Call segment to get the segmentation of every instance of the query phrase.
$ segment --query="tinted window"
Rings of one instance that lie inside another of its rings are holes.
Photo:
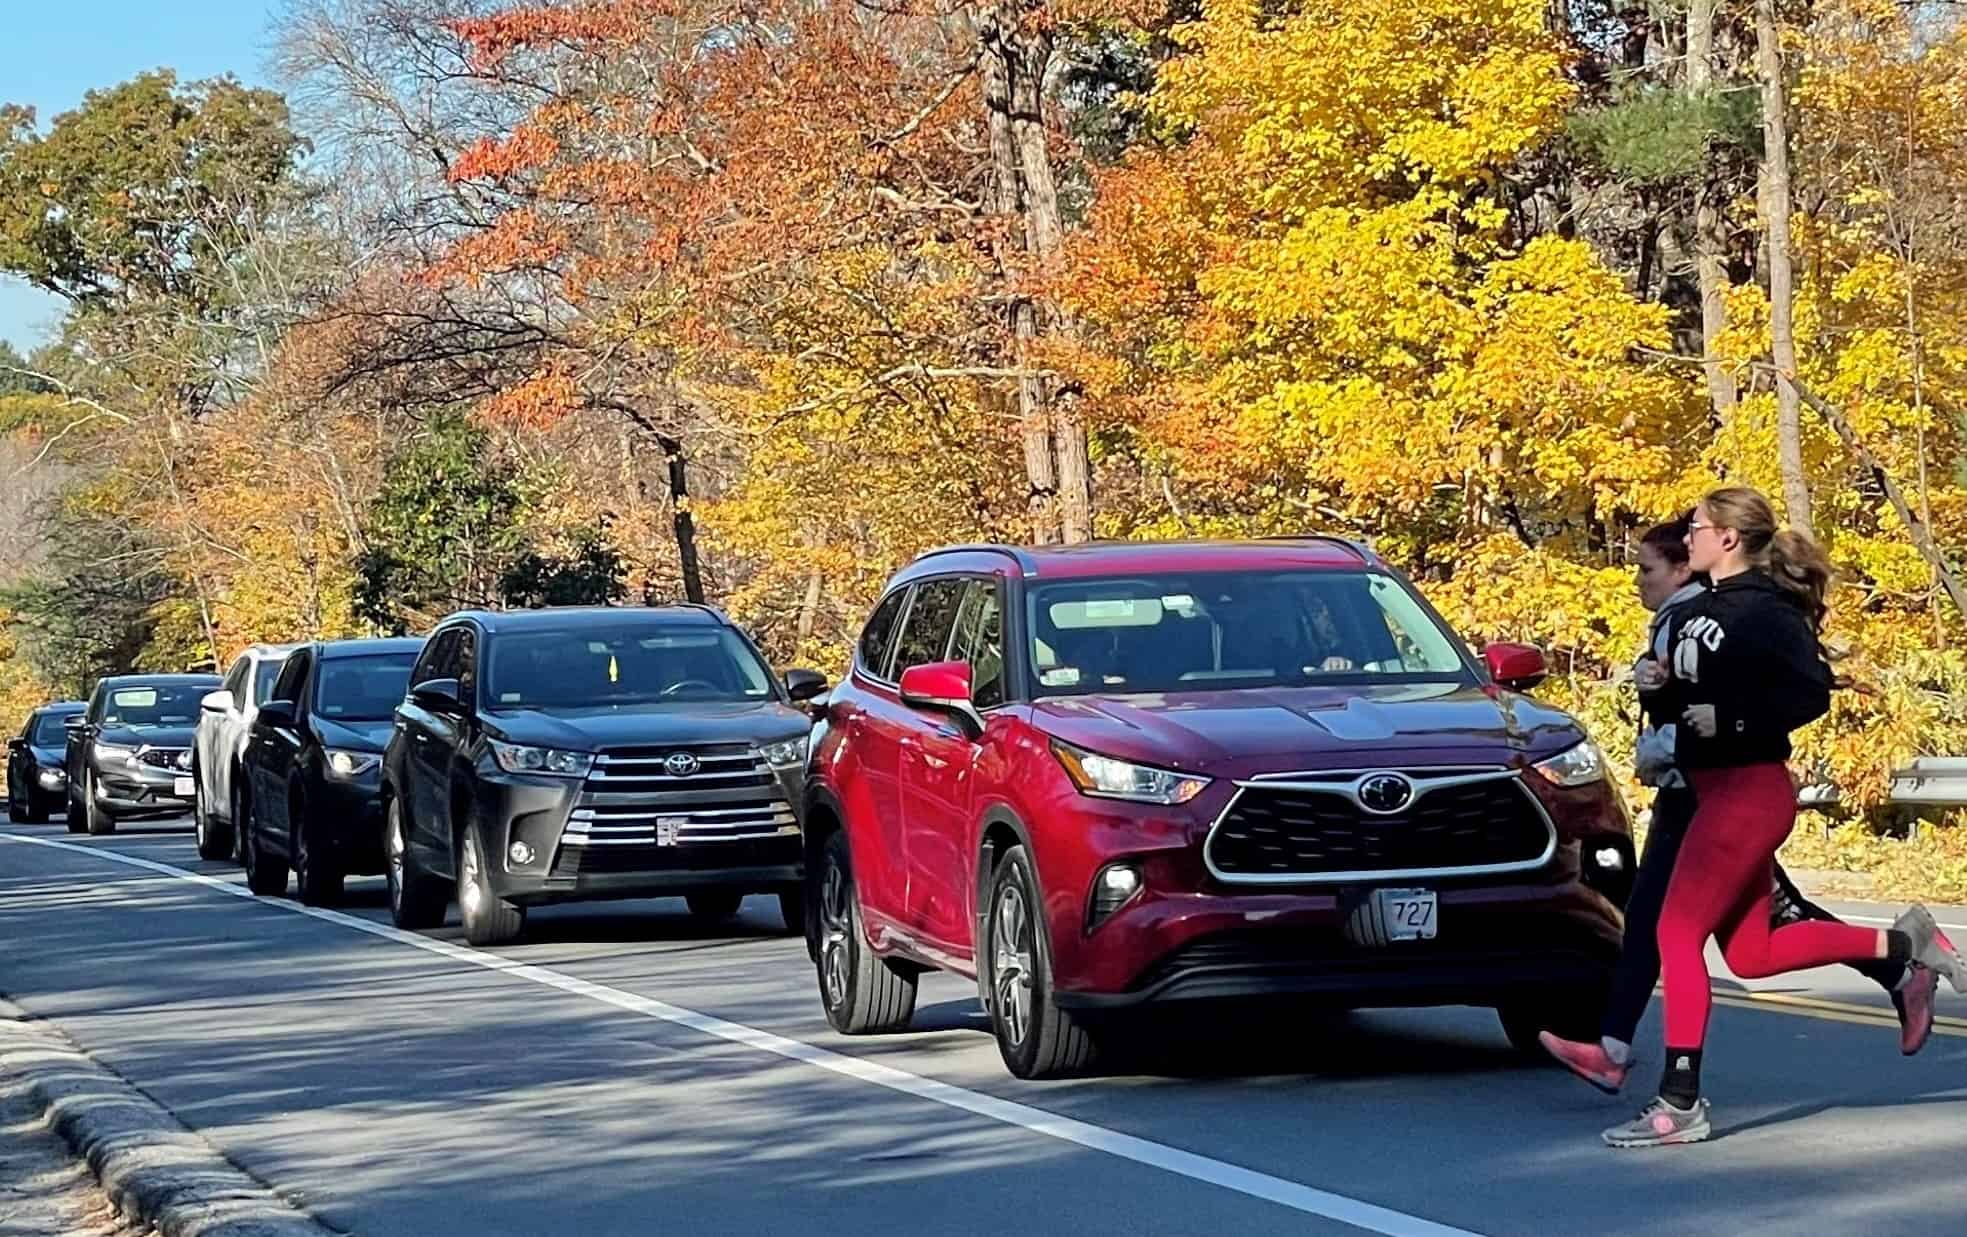
[[[254,704],[263,704],[272,696],[275,685],[285,662],[284,658],[264,660],[258,665],[254,682]]]
[[[337,658],[323,662],[315,695],[315,711],[323,717],[343,721],[377,721],[389,719],[403,699],[415,653],[399,653]]]
[[[156,726],[182,726],[194,723],[198,715],[200,699],[216,685],[155,684],[117,686],[106,692],[100,719],[103,725],[135,727]]]
[[[234,708],[244,708],[246,694],[246,681],[252,664],[248,657],[240,657],[228,672],[221,687],[233,697]]]
[[[947,660],[958,610],[965,592],[967,581],[960,579],[940,579],[926,582],[918,586],[907,614],[897,651],[895,673],[897,677],[910,667]]]
[[[505,632],[489,644],[486,702],[490,708],[568,707],[769,700],[775,697],[769,670],[742,638],[729,629],[704,625],[646,624]]]
[[[990,708],[1004,702],[1004,664],[1002,640],[1002,614],[997,584],[990,580],[972,581],[964,599],[952,655],[971,664],[973,700],[978,709]]]
[[[413,685],[435,679],[454,676],[444,667],[454,657],[459,637],[459,629],[453,628],[444,631],[432,638],[421,654],[411,680]]]
[[[1236,573],[1062,582],[1032,590],[1032,655],[1042,693],[1150,692],[1332,683],[1462,682],[1470,675],[1452,638],[1394,577],[1372,572]]]
[[[30,740],[31,745],[42,747],[59,747],[64,745],[66,736],[64,723],[69,714],[47,713],[39,716],[34,723]]]
[[[902,588],[892,593],[879,604],[863,632],[859,647],[860,660],[864,670],[878,678],[888,678],[888,655],[908,589]]]
[[[451,658],[448,676],[458,678],[460,685],[459,698],[468,703],[473,700],[477,675],[476,631],[470,627],[461,627],[458,631],[455,652]]]
[[[282,665],[269,698],[294,703],[299,701],[311,656],[304,652],[292,654]]]

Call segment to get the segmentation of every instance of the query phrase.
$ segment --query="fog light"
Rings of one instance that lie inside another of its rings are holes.
[[[523,865],[530,864],[535,858],[534,848],[524,841],[515,841],[510,844],[508,851],[509,858],[514,864]]]
[[[1088,914],[1088,930],[1096,927],[1126,903],[1141,888],[1142,880],[1139,868],[1130,862],[1110,865],[1101,871],[1096,879]]]
[[[1597,850],[1593,856],[1595,864],[1602,870],[1611,871],[1620,871],[1623,866],[1623,854],[1615,847],[1604,847]]]

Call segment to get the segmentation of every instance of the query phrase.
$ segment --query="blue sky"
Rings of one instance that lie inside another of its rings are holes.
[[[16,0],[6,5],[5,37],[0,39],[0,101],[31,105],[43,124],[78,104],[88,89],[115,84],[151,68],[170,67],[185,81],[230,73],[248,82],[264,83],[269,36],[269,16],[278,0]],[[19,282],[0,276],[0,336],[26,351],[42,338],[46,327],[59,313],[59,302]]]

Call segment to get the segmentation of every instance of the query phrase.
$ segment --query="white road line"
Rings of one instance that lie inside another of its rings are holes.
[[[1848,922],[1889,926],[1897,921],[1893,918],[1889,918],[1855,915],[1838,915],[1838,918]],[[1948,923],[1939,923],[1939,927],[1946,931],[1962,933],[1963,938],[1967,938],[1967,925],[1963,925]]]
[[[1477,1234],[1103,1127],[896,1069],[567,974],[336,912],[281,900],[260,899],[241,886],[199,873],[112,850],[0,831],[0,840],[66,850],[195,883],[262,906],[293,912],[579,996],[1048,1137],[1388,1237],[1473,1237]]]

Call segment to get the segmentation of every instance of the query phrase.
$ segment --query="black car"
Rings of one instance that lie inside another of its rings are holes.
[[[30,713],[20,733],[8,740],[7,786],[9,819],[15,823],[45,823],[54,807],[66,801],[67,774],[64,767],[65,721],[84,712],[86,703],[75,701],[47,704]]]
[[[68,721],[64,763],[68,780],[68,831],[110,834],[122,818],[167,816],[190,810],[194,796],[192,745],[201,699],[220,684],[216,674],[114,676],[99,681],[84,713]]]
[[[320,641],[288,653],[267,700],[258,707],[244,747],[241,843],[250,890],[262,896],[285,893],[291,866],[304,902],[320,906],[338,901],[346,875],[381,873],[380,766],[394,711],[403,700],[411,668],[424,644],[420,639]]]
[[[455,889],[468,941],[490,945],[515,938],[530,906],[566,901],[684,895],[694,914],[710,919],[733,915],[747,892],[776,892],[789,931],[803,931],[802,850],[797,813],[811,721],[797,706],[827,687],[820,674],[796,670],[777,680],[753,643],[723,615],[706,606],[459,613],[432,633],[411,676],[410,696],[398,710],[382,773],[391,912],[400,927],[435,927]]]

